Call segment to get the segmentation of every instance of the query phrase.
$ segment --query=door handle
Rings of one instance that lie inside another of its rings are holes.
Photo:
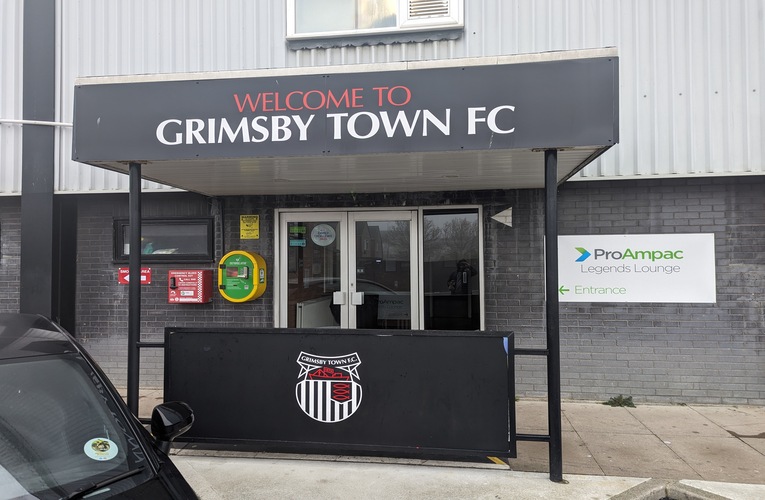
[[[358,306],[360,306],[364,304],[364,292],[351,292],[351,305]]]
[[[341,291],[336,291],[334,292],[332,298],[333,296],[332,304],[335,305],[345,305],[346,301],[346,293]]]

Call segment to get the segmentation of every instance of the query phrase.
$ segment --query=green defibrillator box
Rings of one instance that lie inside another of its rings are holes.
[[[243,251],[236,250],[228,253],[222,258],[219,265],[218,280],[218,288],[220,293],[226,300],[239,303],[256,299],[264,293],[266,288],[266,266],[265,261],[259,254],[253,254]]]

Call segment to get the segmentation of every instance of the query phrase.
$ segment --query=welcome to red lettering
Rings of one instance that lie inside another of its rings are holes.
[[[350,109],[363,107],[363,88],[352,88],[343,90],[342,94],[337,95],[331,90],[292,91],[287,93],[273,92],[262,92],[254,94],[247,93],[240,97],[237,93],[233,94],[236,106],[240,114],[248,110],[252,112],[263,112],[316,110],[325,109]]]

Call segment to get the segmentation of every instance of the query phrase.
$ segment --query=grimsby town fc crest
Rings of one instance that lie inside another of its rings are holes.
[[[342,421],[351,416],[359,407],[362,397],[362,392],[358,372],[358,367],[361,363],[357,353],[333,357],[318,356],[301,351],[297,359],[300,369],[298,377],[299,381],[296,386],[296,399],[303,412],[315,420],[325,423],[334,423]]]

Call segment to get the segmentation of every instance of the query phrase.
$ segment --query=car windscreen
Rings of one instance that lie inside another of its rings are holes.
[[[105,497],[134,486],[148,479],[149,469],[145,452],[98,376],[79,355],[33,357],[0,362],[0,499],[20,497],[31,494],[38,498],[60,498],[78,490],[130,471],[145,467],[143,471],[105,487],[95,498]]]

